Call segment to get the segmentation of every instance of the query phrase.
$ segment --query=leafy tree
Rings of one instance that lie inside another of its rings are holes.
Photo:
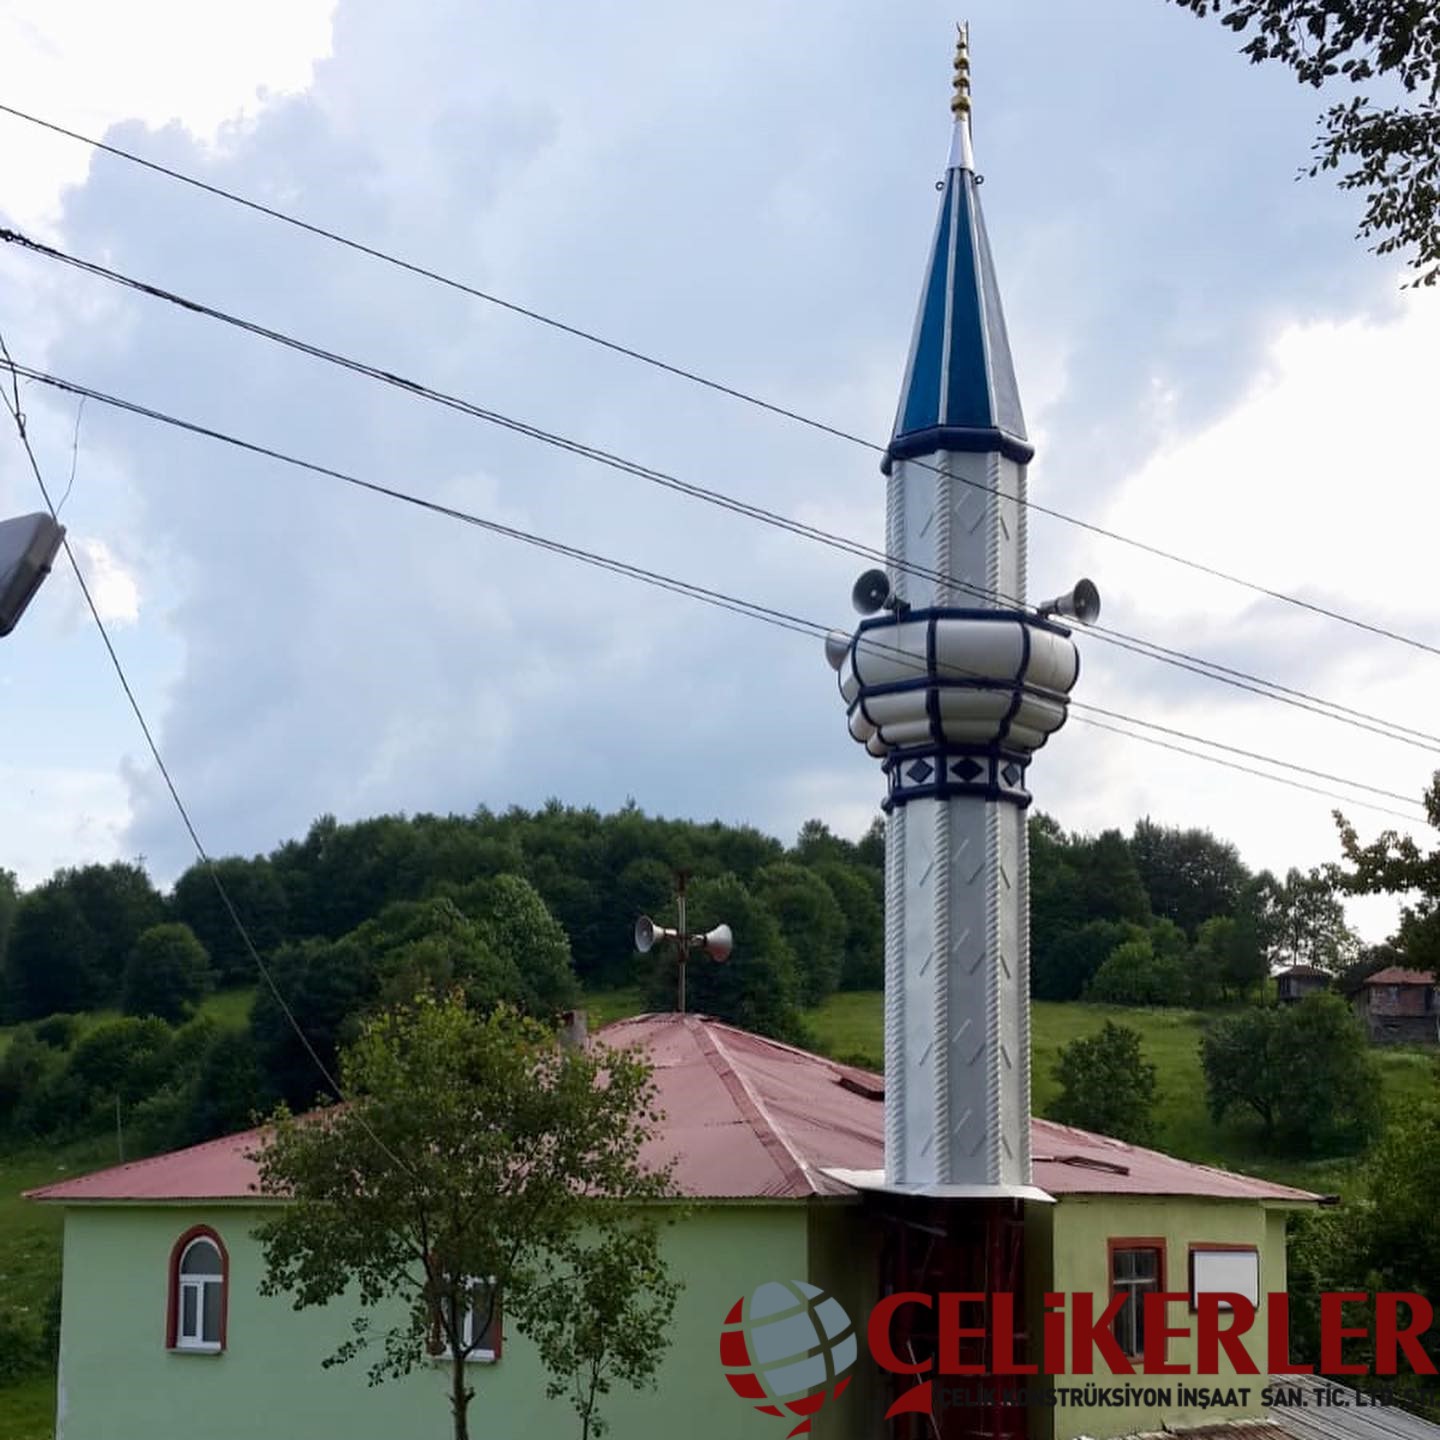
[[[1071,1001],[1080,999],[1107,958],[1126,941],[1145,940],[1146,932],[1136,925],[1116,920],[1094,920],[1076,928],[1063,930],[1032,950],[1031,993],[1038,1000]]]
[[[61,1051],[70,1050],[78,1039],[81,1032],[80,1016],[61,1013],[49,1016],[42,1020],[35,1022],[31,1028],[37,1039],[57,1050]]]
[[[1195,990],[1192,996],[1196,1003],[1212,1003],[1220,994],[1242,999],[1258,990],[1268,973],[1268,960],[1258,941],[1256,929],[1242,916],[1216,916],[1207,920],[1199,927],[1192,968]],[[1203,1002],[1198,997],[1202,985],[1209,999]]]
[[[194,1083],[189,1093],[184,1135],[173,1142],[178,1145],[196,1143],[240,1130],[252,1124],[257,1113],[272,1100],[263,1079],[253,1037],[247,1030],[227,1029],[218,1030],[200,1059]]]
[[[502,1002],[547,1017],[571,1004],[575,986],[565,936],[527,881],[515,876],[500,876],[423,900],[396,902],[336,942],[317,940],[282,947],[269,966],[276,985],[309,1042],[307,1047],[267,987],[258,991],[250,1021],[263,1073],[290,1105],[306,1107],[324,1084],[315,1056],[333,1073],[339,1046],[355,1038],[361,1017],[381,1005],[408,1000],[420,991],[460,987],[472,1007],[484,1011]]]
[[[20,1132],[33,1130],[35,1121],[34,1100],[46,1082],[57,1074],[64,1063],[59,1052],[42,1041],[31,1027],[16,1029],[0,1060],[0,1131]]]
[[[1078,998],[1079,990],[1068,996],[1053,992],[1071,989],[1069,982],[1060,979],[1070,968],[1054,957],[1055,947],[1067,936],[1086,924],[1079,877],[1072,860],[1069,844],[1063,830],[1053,818],[1037,811],[1029,817],[1030,887],[1032,973],[1041,977],[1035,993],[1043,998]]]
[[[621,1230],[586,1248],[581,1261],[561,1264],[543,1292],[528,1330],[552,1371],[545,1387],[548,1398],[568,1397],[581,1422],[581,1440],[604,1435],[609,1427],[598,1406],[616,1379],[637,1389],[648,1383],[656,1367],[663,1337],[669,1325],[680,1286],[665,1271],[652,1270],[654,1247],[650,1231]]]
[[[828,862],[855,864],[855,845],[833,833],[825,822],[818,819],[810,819],[802,824],[792,851],[793,859],[802,865],[813,866]]]
[[[1440,970],[1440,845],[1425,853],[1413,838],[1388,829],[1369,845],[1361,845],[1355,828],[1342,814],[1335,812],[1343,856],[1350,869],[1334,868],[1329,874],[1339,889],[1346,894],[1389,894],[1407,897],[1401,912],[1401,923],[1394,940],[1409,966],[1422,969]],[[1440,829],[1440,771],[1436,772],[1422,800],[1430,826]]]
[[[23,896],[18,904],[7,951],[7,996],[11,1019],[39,1018],[55,1012],[87,1010],[105,998],[100,979],[100,946],[72,891],[53,879]]]
[[[1260,1121],[1266,1140],[1292,1153],[1330,1153],[1358,1148],[1371,1138],[1379,1123],[1379,1077],[1375,1062],[1350,1008],[1337,996],[1316,993],[1293,1005],[1256,1007],[1216,1020],[1202,1038],[1200,1050],[1210,1112],[1218,1124],[1234,1111],[1247,1112]]]
[[[798,1007],[799,985],[793,953],[772,914],[735,875],[691,883],[686,918],[692,931],[703,932],[722,922],[732,925],[736,946],[728,960],[718,964],[702,954],[692,953],[687,964],[687,1010],[707,1014],[753,1032],[800,1044],[807,1038]],[[676,956],[672,945],[656,946],[649,985],[649,1003],[654,1011],[674,1010],[677,1002]],[[674,916],[662,917],[673,926]]]
[[[1348,1194],[1345,1204],[1307,1217],[1292,1229],[1289,1259],[1293,1353],[1298,1358],[1319,1358],[1319,1296],[1342,1291],[1412,1293],[1433,1297],[1440,1258],[1440,1099],[1433,1080],[1427,1096],[1392,1119],[1366,1158],[1357,1193]],[[1402,1374],[1379,1382],[1388,1390],[1400,1389],[1399,1403],[1416,1413],[1434,1412],[1436,1382]],[[1365,1325],[1370,1335],[1344,1344],[1345,1360],[1375,1364],[1373,1299],[1365,1306],[1347,1307],[1348,1325]],[[1419,1339],[1433,1363],[1440,1362],[1440,1347],[1433,1327]]]
[[[857,859],[864,865],[874,870],[883,872],[885,864],[885,820],[883,815],[877,815],[872,821],[870,826],[856,846]]]
[[[811,870],[787,861],[765,867],[755,876],[754,891],[774,917],[795,958],[800,987],[800,1002],[807,1006],[819,1005],[838,988],[843,965],[846,930],[846,919],[828,884]]]
[[[1334,99],[1322,116],[1308,174],[1337,171],[1341,189],[1361,191],[1367,202],[1359,234],[1375,240],[1374,251],[1382,255],[1413,248],[1416,284],[1433,284],[1440,276],[1440,46],[1440,10],[1432,4],[1393,0],[1174,0],[1198,15],[1221,15],[1224,26],[1249,37],[1242,50],[1254,64],[1273,60],[1290,68],[1299,82],[1318,89],[1336,83],[1346,86],[1349,99]],[[1375,104],[1361,88],[1379,82],[1390,103]]]
[[[0,978],[3,978],[5,967],[5,957],[9,934],[19,900],[19,887],[14,873],[4,868],[0,868]]]
[[[1130,840],[1130,850],[1154,914],[1172,920],[1193,938],[1202,922],[1213,916],[1234,913],[1250,875],[1233,845],[1216,839],[1209,831],[1160,826],[1147,818],[1137,822]]]
[[[372,958],[364,946],[348,939],[333,942],[315,939],[283,945],[268,966],[276,986],[318,1058],[332,1074],[342,1039],[354,1038],[354,1019],[378,1001],[380,986]],[[250,1017],[250,1029],[263,1073],[272,1087],[292,1106],[306,1109],[325,1086],[317,1064],[267,985],[257,990]]]
[[[1124,942],[1115,949],[1099,968],[1086,990],[1086,999],[1097,1002],[1137,1006],[1174,1005],[1184,1000],[1184,972],[1179,962],[1170,956],[1156,954],[1148,936]]]
[[[525,878],[515,875],[500,875],[463,890],[456,898],[462,909],[478,923],[482,936],[503,962],[512,965],[520,978],[519,990],[510,999],[521,1009],[538,1016],[553,1015],[573,1005],[577,994],[569,938],[536,889]]]
[[[1082,839],[1073,843],[1073,863],[1081,890],[1084,918],[1119,920],[1144,925],[1151,919],[1151,905],[1145,885],[1125,837],[1117,830],[1107,830],[1092,839]]]
[[[1049,1110],[1052,1119],[1133,1143],[1147,1143],[1153,1138],[1157,1075],[1156,1066],[1144,1058],[1138,1031],[1107,1021],[1097,1034],[1076,1039],[1061,1049],[1053,1073],[1062,1090]]]
[[[212,987],[214,978],[207,953],[189,926],[182,923],[156,925],[139,936],[126,968],[122,1009],[128,1015],[154,1015],[172,1023],[178,1023],[193,1014],[198,1003]]]
[[[225,987],[254,982],[255,964],[216,886],[217,876],[261,957],[267,957],[285,939],[287,922],[287,896],[273,863],[265,857],[230,857],[214,860],[214,875],[203,862],[188,868],[175,884],[171,900],[172,918],[188,925],[207,952],[219,983]]]
[[[870,990],[883,988],[885,959],[884,884],[882,875],[867,868],[833,861],[824,861],[815,866],[815,872],[829,888],[844,918],[846,930],[839,988],[847,990]]]
[[[471,1389],[466,1364],[502,1300],[509,1321],[533,1338],[550,1378],[575,1382],[590,1398],[584,1417],[591,1434],[600,1374],[642,1384],[652,1377],[663,1351],[674,1292],[661,1255],[656,1220],[641,1207],[670,1193],[670,1176],[643,1166],[639,1155],[657,1120],[650,1071],[634,1054],[596,1047],[586,1050],[558,1046],[550,1030],[503,1008],[480,1017],[457,999],[424,998],[371,1019],[339,1062],[348,1102],[299,1124],[282,1106],[257,1156],[262,1193],[289,1201],[256,1230],[265,1256],[264,1294],[291,1293],[297,1309],[347,1299],[358,1308],[352,1334],[326,1363],[346,1363],[379,1337],[384,1349],[369,1369],[372,1384],[410,1372],[432,1352],[449,1356],[451,1413],[455,1440],[467,1440]],[[634,1330],[609,1345],[585,1332],[575,1299],[578,1292]],[[483,1323],[465,1325],[473,1306]]]
[[[153,1016],[144,1018],[128,1017],[96,1024],[77,1044],[66,1065],[66,1077],[97,1103],[104,1104],[118,1094],[124,1102],[137,1102],[169,1076],[174,1035],[167,1023]]]
[[[1408,963],[1405,954],[1399,947],[1389,941],[1363,947],[1352,961],[1337,972],[1334,988],[1338,994],[1352,994],[1366,978],[1382,969],[1393,967],[1403,967]]]
[[[127,1141],[148,1153],[194,1144],[253,1126],[257,1112],[273,1103],[273,1094],[266,1093],[255,1055],[254,1042],[248,1031],[218,1026],[212,1019],[201,1017],[176,1032],[165,1082],[133,1108],[127,1127]]]
[[[82,1011],[114,1003],[120,996],[125,965],[136,940],[144,930],[165,920],[163,902],[140,865],[120,862],[58,871],[46,883],[23,896],[17,908],[6,956],[11,1012],[18,1018],[36,1018],[59,1011]]]
[[[1276,895],[1269,929],[1275,959],[1287,965],[1308,965],[1334,972],[1343,968],[1355,958],[1360,948],[1358,938],[1347,922],[1343,905],[1336,896],[1334,878],[1317,869],[1306,872],[1291,868]]]
[[[99,947],[98,960],[106,996],[113,997],[119,995],[126,964],[136,941],[145,930],[166,920],[164,903],[141,863],[117,861],[108,865],[94,864],[59,873],[62,882],[75,895],[85,920],[96,937]]]

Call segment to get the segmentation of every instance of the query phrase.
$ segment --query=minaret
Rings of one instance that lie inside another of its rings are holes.
[[[856,585],[855,604],[871,617],[829,646],[854,737],[882,762],[886,777],[885,1188],[943,1196],[1045,1198],[1031,1187],[1029,1070],[1027,770],[1033,753],[1063,723],[1079,660],[1068,629],[1025,608],[1027,436],[973,167],[968,36],[962,26],[956,52],[951,150],[892,440],[881,467],[887,478],[887,574],[873,572]],[[1071,600],[1044,608],[1076,613]]]

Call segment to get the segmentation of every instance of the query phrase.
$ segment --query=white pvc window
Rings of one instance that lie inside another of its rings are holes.
[[[461,1349],[467,1351],[467,1360],[480,1362],[497,1360],[500,1351],[501,1313],[500,1299],[492,1281],[475,1279],[466,1282],[465,1290],[466,1304],[458,1326]]]
[[[221,1256],[214,1242],[202,1236],[190,1242],[181,1256],[177,1281],[177,1300],[176,1349],[220,1351],[222,1343],[221,1329],[224,1297],[224,1277]]]
[[[1259,1255],[1255,1249],[1223,1246],[1213,1248],[1197,1245],[1190,1250],[1191,1288],[1191,1308],[1197,1308],[1200,1294],[1209,1293],[1239,1294],[1253,1305],[1259,1304]],[[1232,1309],[1229,1300],[1220,1300],[1220,1310]]]

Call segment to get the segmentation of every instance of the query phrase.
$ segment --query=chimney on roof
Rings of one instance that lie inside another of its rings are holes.
[[[586,1012],[582,1010],[572,1010],[563,1013],[559,1034],[562,1046],[569,1049],[582,1049],[586,1042],[588,1030]]]

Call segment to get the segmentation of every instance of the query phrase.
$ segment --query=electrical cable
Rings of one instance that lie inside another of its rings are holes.
[[[0,239],[134,291],[228,325],[271,342],[529,438],[778,529],[1013,608],[1026,608],[1017,599],[888,554],[884,550],[828,531],[534,425],[356,359],[332,351],[45,245],[13,230],[0,228]],[[1190,673],[1402,743],[1440,754],[1440,736],[1429,734],[1156,642],[1099,625],[1090,627],[1099,640]]]
[[[311,473],[317,474],[580,562],[814,639],[826,636],[833,628],[823,623],[574,546],[324,465],[10,361],[8,367],[13,375],[116,409]],[[1254,760],[1408,804],[1417,804],[1409,796],[1256,752],[1120,712],[1072,701],[1071,710],[1087,711]],[[1425,816],[1408,814],[1241,766],[1217,756],[1206,756],[1171,745],[1172,749],[1224,766],[1409,821],[1424,823]],[[873,652],[884,653],[921,672],[924,668],[910,653],[868,638],[859,643]],[[1104,729],[1115,728],[1076,714],[1076,720]],[[943,668],[963,678],[973,673],[955,665]]]
[[[883,456],[889,447],[854,433],[564,321],[264,203],[11,106],[0,104],[0,112],[391,266],[621,356],[821,433]],[[1038,502],[965,477],[953,477],[967,485],[1104,538],[1314,614],[1438,656],[1440,646],[1302,598]],[[941,468],[918,458],[906,462],[940,474]]]
[[[263,960],[233,902],[181,796],[131,684],[67,536],[62,532],[62,546],[126,699],[136,719],[148,749],[195,850],[211,880],[226,913],[275,1002],[311,1060],[337,1098],[344,1099],[343,1090],[314,1047],[279,988],[268,965]],[[12,378],[13,390],[8,396],[0,386],[0,399],[11,417],[51,519],[59,525],[58,510],[52,499],[29,438],[17,382],[26,372],[13,361],[4,338],[0,335],[0,355]],[[402,1171],[410,1169],[359,1115],[360,1123],[377,1145]]]

